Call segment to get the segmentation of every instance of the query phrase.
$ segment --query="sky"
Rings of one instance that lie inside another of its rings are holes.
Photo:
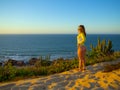
[[[0,34],[75,34],[77,33],[77,29],[80,24],[84,25],[88,34],[120,34],[120,0],[0,0]]]

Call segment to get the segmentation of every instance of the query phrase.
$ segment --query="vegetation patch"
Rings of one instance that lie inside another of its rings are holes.
[[[31,59],[29,63],[27,63],[29,64],[24,66],[24,63],[22,62],[17,63],[20,66],[13,66],[17,64],[16,63],[14,60],[12,62],[14,61],[14,64],[11,63],[11,60],[4,65],[5,66],[0,66],[0,82],[13,80],[22,79],[28,77],[28,78],[33,77],[45,76],[48,75],[62,72],[67,71],[71,69],[78,68],[78,59],[76,57],[73,59],[67,59],[59,58],[55,60],[51,61],[50,60],[50,56],[47,56],[43,59],[40,55],[40,58],[36,59],[35,58]],[[105,40],[100,41],[100,38],[98,38],[98,42],[96,46],[90,45],[91,49],[91,50],[87,52],[85,57],[86,59],[86,65],[89,65],[101,62],[109,61],[114,60],[118,58],[120,58],[120,51],[114,51],[112,48],[112,41],[108,40],[107,44]],[[107,72],[120,68],[120,62],[119,64],[113,65],[106,65],[104,71]]]

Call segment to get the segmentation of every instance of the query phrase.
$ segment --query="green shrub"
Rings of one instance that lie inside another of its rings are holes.
[[[10,80],[16,77],[16,74],[17,70],[14,66],[13,67],[11,63],[9,63],[3,67],[0,67],[0,81]]]
[[[117,52],[113,52],[115,53],[113,54],[116,58],[120,58],[120,51],[115,51]]]

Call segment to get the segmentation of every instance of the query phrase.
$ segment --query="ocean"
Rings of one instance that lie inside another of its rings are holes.
[[[0,61],[4,61],[10,59],[21,60],[28,61],[29,59],[34,57],[37,58],[41,56],[45,56],[50,55],[50,59],[53,60],[59,58],[71,58],[76,57],[77,53],[77,43],[76,38],[77,34],[41,34],[19,35],[15,34],[17,35],[0,35]],[[93,44],[94,46],[98,43],[97,42],[98,37],[100,37],[101,41],[102,39],[111,40],[113,43],[113,49],[118,51],[119,49],[120,51],[120,36],[119,34],[115,35],[109,34],[88,34],[87,37],[86,42],[85,44],[88,50],[90,50],[90,44]]]

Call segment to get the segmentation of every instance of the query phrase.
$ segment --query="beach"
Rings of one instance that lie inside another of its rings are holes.
[[[105,64],[116,64],[120,62],[120,57],[119,59],[107,62],[103,62],[92,65],[87,66],[87,70],[85,72],[81,72],[77,70],[79,69],[74,69],[60,73],[51,75],[38,78],[31,79],[27,79],[16,81],[4,83],[0,83],[0,90],[92,90],[120,90],[120,69],[114,70],[110,72],[103,72]]]

